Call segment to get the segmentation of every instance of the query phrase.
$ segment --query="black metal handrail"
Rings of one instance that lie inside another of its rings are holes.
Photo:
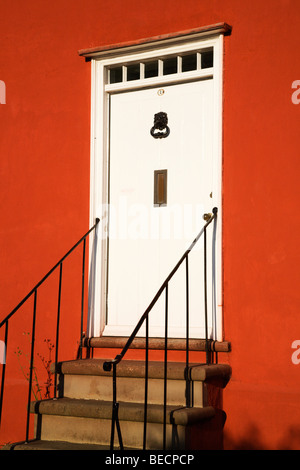
[[[123,443],[118,414],[119,404],[117,401],[117,365],[121,362],[143,324],[145,321],[145,389],[144,412],[143,449],[145,450],[147,437],[147,423],[148,373],[149,351],[149,314],[152,309],[165,290],[165,318],[164,365],[164,393],[163,416],[163,449],[166,449],[167,381],[167,345],[168,337],[167,333],[168,327],[168,284],[184,261],[186,265],[186,365],[185,370],[186,392],[186,407],[191,407],[190,381],[189,366],[189,273],[188,258],[189,254],[196,244],[201,236],[204,235],[204,307],[205,339],[206,365],[210,363],[210,350],[208,335],[207,289],[207,243],[206,230],[213,220],[217,218],[218,209],[215,207],[206,223],[165,280],[159,289],[151,302],[141,317],[122,350],[115,358],[104,362],[103,367],[104,371],[109,371],[113,370],[113,393],[111,434],[110,449],[114,450],[114,438],[115,426],[117,430],[120,448],[123,451]]]
[[[80,330],[79,353],[79,357],[82,358],[83,338],[84,297],[85,277],[86,251],[86,241],[88,237],[96,228],[101,219],[97,218],[95,223],[80,239],[47,273],[18,304],[0,323],[0,328],[5,327],[4,339],[5,351],[7,351],[8,341],[8,329],[9,321],[26,301],[33,296],[33,312],[31,336],[31,346],[29,372],[29,383],[27,409],[26,430],[26,434],[25,441],[27,442],[29,438],[29,430],[30,408],[31,394],[33,375],[34,347],[35,341],[35,332],[37,309],[37,295],[38,289],[58,267],[59,269],[58,302],[57,310],[56,327],[55,356],[55,370],[54,393],[54,398],[57,398],[57,368],[58,356],[59,334],[61,302],[62,281],[63,263],[76,248],[83,243],[82,262],[81,301],[81,313]],[[5,381],[6,362],[2,366],[1,388],[0,395],[0,425],[1,423]]]

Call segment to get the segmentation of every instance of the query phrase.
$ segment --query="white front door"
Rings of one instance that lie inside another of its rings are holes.
[[[107,274],[107,304],[105,335],[129,335],[162,283],[204,225],[203,214],[210,212],[217,203],[215,199],[216,169],[217,165],[214,148],[214,80],[209,78],[205,80],[111,94],[110,100],[109,175],[109,232]],[[204,337],[203,247],[201,238],[189,257],[190,337]],[[186,276],[185,262],[169,284],[169,336],[174,337],[185,337]],[[150,314],[150,335],[155,336],[164,336],[164,293]],[[211,226],[208,238],[208,287],[209,313],[213,310],[212,300],[213,292],[212,279],[215,275],[211,268],[213,226]],[[154,116],[161,111],[167,114],[169,135],[155,139],[157,132],[167,133],[166,129],[153,131],[154,136],[149,132],[154,124]],[[214,320],[213,315],[209,314],[209,335],[212,331]]]

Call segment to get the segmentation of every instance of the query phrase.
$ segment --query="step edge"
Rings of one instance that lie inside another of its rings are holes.
[[[68,375],[73,375],[112,376],[112,371],[108,372],[103,370],[103,364],[108,359],[83,359],[79,360],[64,361],[57,363],[56,368],[54,364],[51,365],[51,372],[54,373],[56,369],[57,373]],[[208,364],[189,363],[190,375],[190,379],[196,381],[204,381],[218,377],[229,380],[231,376],[231,366],[227,364]],[[145,365],[144,361],[124,360],[117,365],[117,377],[144,377],[144,371]],[[171,380],[185,380],[185,363],[179,362],[168,362],[167,369],[167,378]],[[153,361],[149,363],[148,378],[164,379],[164,363],[160,361]]]
[[[49,415],[96,419],[111,419],[112,413],[112,402],[108,401],[61,398],[56,400],[44,400],[37,402],[32,402],[30,409],[31,413],[43,415]],[[166,405],[166,414],[167,424],[176,424],[185,426],[215,416],[215,409],[211,406],[187,408],[180,405]],[[144,403],[119,402],[119,417],[120,421],[133,421],[144,422]],[[163,423],[163,418],[164,408],[162,404],[148,404],[147,415],[147,421],[154,423]]]
[[[39,450],[44,450],[48,451],[52,450],[56,451],[67,450],[86,450],[90,451],[97,450],[109,450],[109,445],[102,444],[98,444],[80,443],[69,441],[52,440],[40,439],[32,439],[27,442],[25,441],[18,442],[7,444],[0,449],[1,450],[32,450],[30,451]]]
[[[88,348],[122,348],[127,344],[128,337],[118,336],[114,337],[110,336],[102,336],[98,337],[84,338],[84,346]],[[231,352],[231,342],[227,341],[208,340],[209,350],[216,352]],[[186,351],[186,338],[168,338],[168,350],[175,350]],[[189,351],[206,351],[206,340],[204,339],[189,338]],[[148,340],[149,349],[164,350],[165,346],[165,338],[161,337],[153,337]],[[145,349],[145,337],[136,337],[130,345],[130,349]]]

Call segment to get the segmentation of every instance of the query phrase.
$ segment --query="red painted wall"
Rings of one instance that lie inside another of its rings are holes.
[[[298,244],[299,218],[297,204],[299,200],[299,129],[300,105],[292,103],[292,83],[299,78],[300,62],[299,49],[300,4],[294,0],[201,0],[170,0],[158,1],[118,0],[108,3],[101,0],[22,1],[12,0],[1,4],[0,29],[0,79],[6,83],[6,104],[0,106],[1,210],[1,259],[0,278],[1,320],[41,277],[88,228],[89,214],[90,65],[77,55],[79,49],[129,41],[185,30],[225,21],[233,27],[231,36],[225,38],[224,74],[224,160],[223,174],[224,316],[224,338],[232,343],[232,352],[219,359],[231,363],[233,376],[223,395],[223,405],[226,412],[225,448],[300,449],[300,366],[292,362],[292,343],[299,338],[299,253]],[[20,400],[20,388],[25,381],[12,377],[9,398],[14,407]],[[15,412],[15,420],[0,441],[15,440],[18,418]],[[52,318],[56,301],[41,300],[46,317]],[[31,322],[30,313],[23,315],[24,323],[13,326],[21,336]],[[73,321],[73,310],[70,306],[73,290],[65,298],[69,323]],[[42,338],[53,336],[41,319]],[[71,338],[67,342],[73,353],[76,347]],[[17,340],[11,340],[14,351],[21,343]],[[43,355],[48,352],[40,346]]]

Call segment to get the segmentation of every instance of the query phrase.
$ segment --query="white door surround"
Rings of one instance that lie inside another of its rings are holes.
[[[107,276],[108,234],[107,220],[109,197],[109,132],[110,98],[113,94],[136,90],[209,79],[213,80],[213,123],[214,143],[213,150],[214,158],[212,200],[211,208],[218,206],[218,218],[216,242],[217,283],[216,300],[216,320],[212,339],[222,341],[222,242],[222,124],[222,81],[223,59],[223,41],[224,27],[208,35],[204,32],[158,41],[144,45],[139,45],[101,52],[94,51],[90,54],[81,54],[91,57],[92,86],[91,99],[91,165],[90,220],[92,225],[96,217],[101,219],[94,242],[90,244],[90,270],[92,282],[89,298],[89,314],[88,337],[96,337],[105,334],[107,303]],[[213,56],[213,63],[209,62]]]

